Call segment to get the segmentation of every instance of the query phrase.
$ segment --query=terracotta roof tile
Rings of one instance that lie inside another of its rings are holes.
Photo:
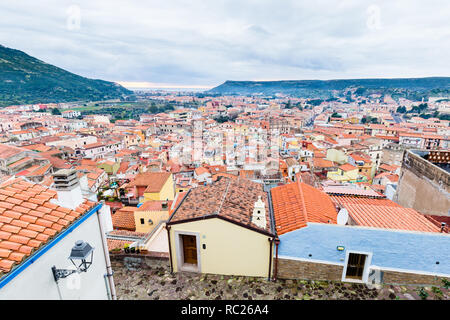
[[[22,228],[28,228],[26,227],[30,224],[28,222],[16,219],[11,222],[11,225],[16,226]]]
[[[23,245],[18,249],[18,252],[26,254],[30,254],[33,250],[33,248],[29,246]]]
[[[43,212],[47,214],[51,212],[53,210],[51,209],[46,207],[40,206],[35,210],[38,211]]]
[[[25,214],[20,217],[20,220],[31,223],[35,223],[37,219],[38,218],[30,215],[25,215]]]
[[[14,252],[9,255],[8,260],[12,260],[17,262],[21,262],[25,256],[25,254],[18,252]]]
[[[64,225],[58,224],[59,223],[55,223],[52,225],[52,229],[54,229],[59,232],[60,231],[64,228]]]
[[[58,208],[59,206],[53,203],[49,202],[45,202],[43,205],[44,207],[49,208],[53,210]],[[35,209],[34,207],[33,209]]]
[[[24,213],[26,214],[30,212],[31,210],[32,209],[21,206],[16,205],[14,208],[15,211],[20,211],[18,212]]]
[[[50,238],[50,236],[42,233],[37,233],[37,236],[34,238],[37,240],[45,242],[46,241]],[[29,230],[28,230],[26,231],[33,232]]]
[[[0,249],[0,258],[8,258],[12,251],[7,249],[1,248]]]
[[[23,202],[22,205],[23,207],[31,209],[35,209],[39,206],[38,205],[30,202]]]
[[[14,197],[15,193],[14,192],[2,189],[0,189],[0,194],[3,195],[11,197]]]
[[[21,244],[9,241],[1,241],[0,244],[0,248],[8,249],[11,250],[15,251],[19,249]]]
[[[32,198],[28,200],[29,202],[40,205],[44,205],[47,201],[48,200],[42,199]]]
[[[8,240],[9,238],[12,234],[12,233],[4,231],[0,231],[0,240]]]
[[[8,209],[12,209],[15,205],[12,203],[7,202],[3,201],[0,202],[0,207]]]
[[[19,233],[19,235],[30,238],[31,239],[36,238],[39,234],[38,232],[27,229],[22,229]]]
[[[30,240],[27,244],[27,245],[32,247],[37,248],[41,245],[42,241],[37,240],[34,239]]]
[[[46,215],[45,214],[45,213],[40,211],[32,210],[29,213],[28,211],[28,215],[41,218]]]
[[[53,236],[58,232],[54,229],[48,228],[44,228],[44,230],[42,232],[47,235],[52,236]]]
[[[22,215],[22,213],[11,210],[6,210],[1,214],[4,216],[9,217],[15,219],[20,219],[20,218]]]
[[[61,218],[60,217],[48,214],[47,214],[43,217],[42,217],[43,219],[54,222],[59,222],[57,221]]]
[[[9,224],[6,224],[2,226],[1,231],[9,232],[13,234],[15,234],[19,232],[21,228],[20,227]]]
[[[73,210],[67,208],[61,207],[59,207],[58,210],[59,211],[63,212],[68,214],[69,213]],[[83,209],[87,209],[89,207],[87,206],[82,204],[82,205],[79,206],[83,208]]]
[[[10,241],[22,244],[28,244],[28,243],[30,240],[30,238],[19,235],[12,235],[9,240]]]
[[[15,263],[15,262],[10,260],[0,259],[0,270],[10,270],[13,266]]]
[[[51,228],[53,224],[53,222],[45,219],[39,218],[38,220],[37,218],[36,224],[47,228]]]
[[[15,204],[20,205],[23,201],[24,200],[13,198],[15,197],[7,197],[4,201]]]

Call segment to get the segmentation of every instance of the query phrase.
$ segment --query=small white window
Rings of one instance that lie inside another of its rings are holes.
[[[367,282],[369,268],[371,261],[372,253],[356,252],[348,252],[347,254],[342,277],[342,281],[351,282],[363,282],[363,283]]]

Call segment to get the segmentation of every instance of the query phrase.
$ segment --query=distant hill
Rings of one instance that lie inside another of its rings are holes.
[[[332,80],[297,80],[275,81],[228,81],[208,91],[208,93],[249,95],[254,94],[273,95],[277,93],[298,96],[302,96],[308,98],[321,98],[333,96],[333,91],[344,91],[351,88],[359,88],[358,93],[363,94],[377,93],[386,94],[386,93],[393,94],[407,95],[413,93],[429,96],[450,93],[450,77],[430,77],[426,78],[405,78],[383,79],[354,79]]]
[[[51,103],[75,101],[97,101],[122,98],[133,94],[133,92],[115,83],[101,80],[96,80],[82,77],[32,57],[21,51],[5,47],[0,44],[0,107],[5,106],[19,104],[46,103]]]

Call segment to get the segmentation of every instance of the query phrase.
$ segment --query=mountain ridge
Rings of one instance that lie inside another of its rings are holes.
[[[335,90],[341,91],[353,88],[362,88],[362,91],[368,91],[368,93],[379,93],[383,94],[390,93],[397,93],[404,91],[404,94],[418,93],[418,95],[427,95],[442,92],[446,94],[450,93],[450,77],[424,77],[420,78],[372,78],[350,79],[312,80],[290,80],[268,81],[240,81],[228,80],[218,86],[207,91],[208,93],[231,94],[274,94],[278,93],[285,94],[302,95],[306,97],[314,97],[333,96],[332,91]]]
[[[99,101],[113,99],[121,99],[134,93],[116,83],[98,79],[92,79],[75,74],[63,69],[31,56],[22,51],[0,45],[0,106],[22,104],[45,103],[53,103],[79,101]]]

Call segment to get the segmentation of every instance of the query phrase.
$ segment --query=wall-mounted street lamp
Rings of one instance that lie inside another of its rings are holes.
[[[70,256],[68,258],[76,268],[76,270],[70,269],[56,269],[56,266],[53,266],[52,269],[53,275],[56,282],[61,278],[65,278],[74,273],[86,272],[92,264],[93,258],[93,252],[94,248],[88,243],[81,240],[75,241],[75,246],[72,248]]]

